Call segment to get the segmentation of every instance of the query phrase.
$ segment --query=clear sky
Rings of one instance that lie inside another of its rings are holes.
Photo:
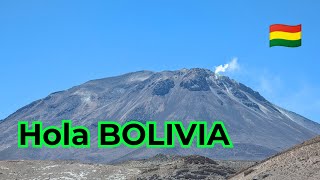
[[[320,23],[319,19],[320,1],[293,0],[283,1],[276,0],[260,1],[190,1],[186,0],[180,1],[164,0],[150,1],[58,1],[19,1],[0,1],[0,81],[1,85],[0,102],[0,119],[4,118],[21,107],[33,101],[44,97],[53,92],[66,89],[92,79],[107,77],[140,70],[149,70],[158,71],[197,67],[212,69],[216,66],[230,62],[232,58],[238,58],[238,68],[225,74],[255,89],[272,102],[316,121],[320,122],[320,60],[317,60],[320,49]],[[269,49],[269,25],[274,23],[293,24],[302,24],[302,47],[296,48],[273,47]]]

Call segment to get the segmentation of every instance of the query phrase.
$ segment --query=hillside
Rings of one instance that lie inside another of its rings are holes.
[[[255,179],[257,180],[262,179],[269,180],[267,179],[299,180],[301,179],[316,180],[320,179],[320,136],[305,142],[278,154],[265,160],[258,164],[243,171],[239,173],[235,176],[230,179],[235,180],[250,180]]]

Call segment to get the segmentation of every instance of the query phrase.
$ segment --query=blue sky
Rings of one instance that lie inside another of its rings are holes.
[[[0,81],[1,85],[0,98],[0,119],[4,118],[21,107],[53,92],[66,89],[92,79],[106,77],[144,69],[156,71],[198,67],[212,69],[216,66],[230,62],[234,58],[238,59],[239,69],[224,73],[256,90],[272,102],[314,120],[320,122],[320,85],[319,81],[320,73],[319,69],[320,65],[318,58],[320,37],[320,23],[319,19],[320,5],[319,1],[254,1],[164,1],[33,1],[12,1],[0,1]],[[303,30],[302,47],[296,48],[268,47],[268,26],[275,23],[292,24],[302,24]]]

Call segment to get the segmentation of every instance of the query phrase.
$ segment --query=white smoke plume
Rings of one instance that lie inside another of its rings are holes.
[[[237,58],[233,58],[229,63],[222,65],[218,65],[220,66],[215,67],[215,74],[219,74],[221,72],[231,72],[239,69],[239,65],[237,61],[238,60]]]

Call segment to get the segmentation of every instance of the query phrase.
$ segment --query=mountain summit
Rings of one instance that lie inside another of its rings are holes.
[[[165,71],[161,72],[141,71],[108,78],[93,80],[66,90],[53,93],[42,99],[35,101],[12,114],[0,123],[0,159],[75,159],[86,161],[112,162],[129,159],[149,157],[160,153],[185,155],[196,154],[219,159],[261,159],[320,134],[320,125],[297,114],[279,107],[271,103],[254,90],[225,76],[219,76],[207,69],[194,68],[175,71]],[[211,123],[216,120],[223,121],[234,144],[234,149],[224,149],[217,145],[212,149],[199,149],[195,147],[188,149],[181,148],[167,149],[148,149],[144,148],[134,149],[123,147],[111,149],[98,149],[96,144],[97,136],[97,123],[102,120],[111,120],[123,123],[132,120],[144,122],[148,120],[154,120],[158,122],[160,136],[163,131],[163,121],[179,120],[185,123],[195,120],[204,120]],[[53,125],[60,125],[63,119],[73,119],[73,125],[83,125],[89,128],[91,132],[91,149],[65,149],[61,148],[53,149],[46,148],[40,149],[17,149],[17,121],[22,120],[30,121],[39,120],[43,121],[44,126]]]

